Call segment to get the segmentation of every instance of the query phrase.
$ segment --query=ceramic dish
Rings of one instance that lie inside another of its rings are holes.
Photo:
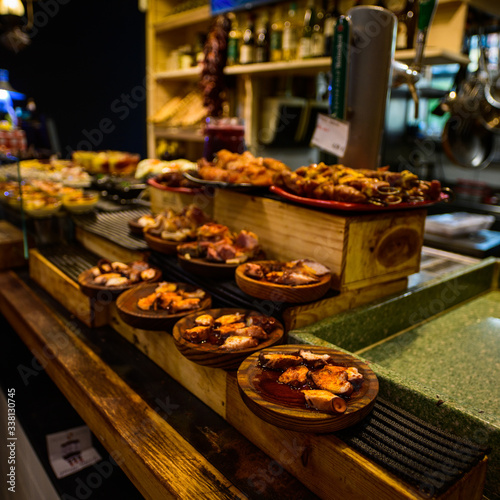
[[[443,188],[440,196],[438,200],[419,201],[411,203],[405,202],[389,205],[377,205],[369,203],[351,203],[303,197],[289,192],[277,186],[270,186],[270,191],[284,199],[303,205],[330,210],[336,210],[352,212],[367,212],[390,211],[409,209],[425,208],[440,202],[450,202],[453,197],[450,188]]]
[[[327,354],[332,358],[335,364],[347,367],[356,367],[363,376],[363,381],[346,401],[348,406],[344,413],[328,413],[310,408],[306,405],[304,396],[300,390],[291,388],[287,385],[278,383],[277,379],[282,372],[262,368],[259,359],[259,353],[254,353],[243,361],[238,371],[238,384],[243,400],[251,411],[264,420],[276,426],[300,432],[324,433],[336,431],[350,426],[358,422],[370,412],[378,393],[379,385],[376,375],[365,363],[351,355],[321,346],[301,345],[287,345],[268,348],[260,352],[271,353],[296,354],[301,349],[320,355]]]
[[[206,343],[199,344],[187,341],[183,336],[184,331],[195,326],[195,319],[201,314],[197,312],[184,317],[174,325],[173,332],[174,341],[179,351],[188,359],[198,364],[218,368],[222,368],[228,370],[235,370],[248,355],[261,349],[281,343],[284,337],[284,330],[282,324],[276,321],[275,329],[270,333],[268,339],[262,341],[255,347],[238,350],[224,350],[219,346]],[[262,316],[259,312],[242,309],[223,308],[221,309],[210,309],[202,312],[202,314],[208,314],[215,318],[225,315],[238,313]]]
[[[205,292],[204,298],[200,300],[200,307],[196,309],[181,312],[173,314],[164,309],[150,310],[148,311],[140,309],[137,304],[138,300],[154,293],[159,283],[145,283],[134,287],[122,293],[118,298],[116,304],[121,319],[126,323],[133,327],[148,330],[168,330],[181,318],[196,311],[201,314],[201,310],[211,307],[211,298],[209,294]],[[195,291],[198,287],[183,283],[176,283],[178,289],[188,291]]]
[[[277,302],[302,303],[315,301],[319,299],[330,289],[331,283],[331,274],[329,273],[318,278],[320,281],[317,283],[301,285],[286,285],[274,283],[264,280],[258,280],[250,277],[245,274],[245,269],[246,263],[240,265],[236,268],[235,275],[236,283],[241,290],[249,295],[254,297]],[[273,262],[274,261],[252,261],[253,264],[261,264]]]

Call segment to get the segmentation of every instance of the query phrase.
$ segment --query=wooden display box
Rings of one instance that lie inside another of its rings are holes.
[[[426,209],[380,212],[360,215],[347,212],[343,214],[320,211],[267,198],[218,189],[214,199],[214,219],[236,231],[243,229],[254,231],[258,236],[269,258],[292,260],[299,258],[308,258],[316,260],[329,267],[333,273],[332,287],[341,291],[358,289],[376,284],[391,282],[408,276],[419,271],[420,259],[426,213]]]
[[[48,260],[36,250],[30,250],[29,255],[29,270],[30,278],[36,282],[62,305],[86,325],[90,327],[97,327],[106,325],[109,321],[109,304],[100,303],[84,295],[80,290],[78,283],[74,281]]]
[[[27,262],[24,257],[24,253],[23,232],[16,227],[5,220],[0,220],[0,270],[15,268],[24,266]]]
[[[427,498],[395,476],[362,455],[332,434],[312,434],[285,430],[263,421],[249,410],[240,396],[235,372],[227,372],[220,369],[201,366],[186,359],[176,348],[172,335],[168,332],[139,330],[123,323],[114,306],[111,310],[111,326],[121,335],[144,353],[167,373],[225,419],[240,432],[270,456],[277,468],[284,467],[312,491],[322,499],[336,499],[340,498],[372,500],[389,499],[420,500]],[[487,462],[486,457],[443,495],[431,498],[481,500]],[[264,479],[267,471],[263,471]]]

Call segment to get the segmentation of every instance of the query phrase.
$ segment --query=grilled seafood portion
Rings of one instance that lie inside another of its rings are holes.
[[[176,211],[172,209],[168,209],[163,213],[156,216],[153,224],[150,223],[143,229],[151,235],[165,240],[182,242],[195,239],[197,234],[197,229],[202,225],[206,223],[211,219],[199,208],[192,204],[179,211]]]
[[[276,185],[300,196],[311,198],[351,203],[370,203],[380,205],[390,205],[405,202],[412,202],[438,200],[441,193],[441,184],[438,180],[428,181],[419,180],[418,176],[408,170],[400,172],[390,172],[386,166],[376,170],[362,169],[353,169],[340,164],[330,165],[320,163],[302,167],[294,171],[281,171],[276,180]]]
[[[199,344],[206,343],[219,346],[225,350],[238,350],[256,346],[262,341],[267,340],[276,327],[276,319],[252,313],[247,314],[239,313],[217,316],[213,313],[208,312],[195,318],[195,326],[185,330],[182,333],[183,338],[190,342]]]
[[[347,367],[335,365],[332,357],[327,354],[319,355],[303,349],[294,354],[274,353],[261,352],[259,356],[260,366],[265,370],[270,370],[282,372],[276,381],[280,384],[285,384],[292,388],[300,391],[304,396],[307,407],[330,413],[341,413],[347,410],[347,400],[353,393],[355,387],[361,385],[363,381],[363,376],[356,367]]]
[[[125,286],[154,280],[158,275],[159,271],[157,269],[150,267],[148,263],[144,261],[135,261],[129,264],[122,263],[117,261],[113,262],[105,259],[101,259],[98,264],[90,269],[92,277],[92,283],[96,285],[111,287]]]
[[[201,305],[201,300],[207,294],[202,290],[198,288],[195,292],[196,297],[192,297],[193,292],[188,292],[180,287],[175,283],[162,282],[158,285],[153,293],[138,300],[137,305],[140,310],[148,311],[165,310],[172,314],[198,309]]]
[[[258,236],[250,231],[242,230],[237,234],[231,232],[227,226],[211,222],[200,226],[196,231],[197,240],[196,242],[180,244],[177,248],[178,253],[186,258],[204,258],[208,261],[231,264],[237,264],[242,263],[257,256],[261,251],[259,244]]]
[[[317,283],[320,281],[320,277],[331,272],[326,266],[311,260],[303,259],[289,262],[270,261],[257,263],[249,263],[245,264],[244,273],[246,276],[259,281],[265,281],[277,284],[295,286]]]
[[[248,151],[241,154],[237,153],[233,153],[227,150],[222,150],[216,153],[216,158],[214,162],[209,162],[203,158],[198,161],[198,171],[201,178],[210,181],[217,181],[235,184],[251,184],[255,186],[269,186],[273,184],[281,172],[290,172],[289,167],[277,160],[271,158],[255,157]]]

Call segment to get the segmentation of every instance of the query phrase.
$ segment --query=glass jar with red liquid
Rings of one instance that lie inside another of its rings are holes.
[[[227,117],[223,118],[207,117],[204,135],[204,144],[203,157],[209,161],[213,160],[217,152],[223,149],[226,149],[232,152],[241,154],[245,151],[244,130],[243,120],[235,117]]]

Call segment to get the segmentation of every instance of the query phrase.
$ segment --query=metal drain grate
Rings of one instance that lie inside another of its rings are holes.
[[[150,212],[148,209],[136,209],[114,212],[99,212],[72,216],[75,225],[89,232],[97,235],[132,251],[139,251],[149,249],[143,238],[134,235],[130,233],[128,223],[131,220],[136,219]]]
[[[429,497],[443,493],[456,482],[485,456],[487,449],[464,439],[449,434],[427,423],[379,398],[375,403],[373,411],[358,425],[337,433],[338,437],[366,456],[396,475],[417,489],[421,495]]]

